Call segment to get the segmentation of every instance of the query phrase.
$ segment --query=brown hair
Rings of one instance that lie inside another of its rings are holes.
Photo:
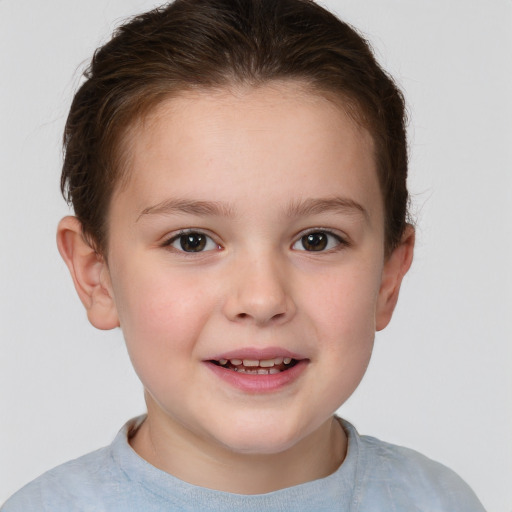
[[[110,199],[123,174],[123,155],[119,154],[123,137],[134,122],[167,96],[187,89],[221,87],[239,83],[257,85],[273,80],[297,79],[319,92],[339,98],[350,115],[372,135],[375,145],[375,155],[385,210],[385,246],[387,255],[399,243],[406,225],[408,194],[406,185],[407,165],[404,101],[401,93],[393,81],[377,63],[366,41],[351,27],[311,0],[178,0],[138,16],[119,28],[109,42],[97,50],[85,75],[86,79],[75,95],[66,124],[64,136],[65,155],[60,187],[68,202],[72,203],[85,235],[101,254],[107,251],[107,221]]]

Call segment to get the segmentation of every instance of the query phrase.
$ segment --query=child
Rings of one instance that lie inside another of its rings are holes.
[[[58,229],[58,244],[92,324],[101,329],[121,328],[135,369],[144,386],[148,413],[127,423],[111,445],[50,471],[19,491],[1,508],[4,512],[35,510],[189,510],[400,511],[423,510],[472,512],[484,510],[472,492],[452,471],[412,451],[357,434],[353,426],[333,415],[358,386],[369,361],[375,332],[390,322],[402,279],[412,262],[415,230],[407,222],[407,162],[403,98],[391,79],[379,68],[365,42],[352,29],[312,2],[301,0],[180,0],[138,17],[118,30],[114,38],[96,53],[85,81],[75,96],[66,126],[62,189],[72,203],[76,216],[63,218]]]

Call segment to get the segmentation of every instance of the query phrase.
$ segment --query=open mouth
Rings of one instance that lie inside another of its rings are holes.
[[[300,361],[289,357],[277,357],[275,358],[262,360],[248,359],[230,359],[210,360],[210,362],[220,367],[236,372],[257,375],[268,375],[277,374],[295,367],[294,366]]]

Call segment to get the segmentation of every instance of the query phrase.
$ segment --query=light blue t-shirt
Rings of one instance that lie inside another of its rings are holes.
[[[367,436],[359,436],[354,427],[346,421],[340,420],[348,436],[348,451],[344,461],[337,471],[325,478],[262,495],[241,495],[207,489],[184,482],[156,468],[137,455],[128,442],[128,436],[141,422],[143,418],[138,418],[126,423],[111,445],[64,464],[44,474],[13,495],[0,510],[4,512],[73,512],[77,511],[98,512],[164,512],[168,511],[199,512],[281,512],[285,511],[302,512],[486,512],[472,491],[453,471],[412,450],[389,444]]]

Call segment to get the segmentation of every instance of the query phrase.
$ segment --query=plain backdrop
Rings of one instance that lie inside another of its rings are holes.
[[[339,412],[364,433],[416,449],[456,470],[474,489],[490,512],[512,512],[512,379],[511,375],[512,257],[512,98],[512,2],[508,0],[329,0],[324,4],[361,30],[371,42],[381,63],[393,74],[406,93],[410,115],[410,185],[419,232],[414,265],[404,284],[398,308],[390,326],[377,336],[375,352],[364,382]],[[22,485],[53,466],[109,443],[126,420],[144,411],[141,386],[131,369],[120,331],[100,332],[90,326],[56,248],[55,233],[58,218],[70,212],[59,194],[62,128],[85,62],[125,17],[152,8],[157,3],[141,0],[25,0],[0,0],[0,503]]]

